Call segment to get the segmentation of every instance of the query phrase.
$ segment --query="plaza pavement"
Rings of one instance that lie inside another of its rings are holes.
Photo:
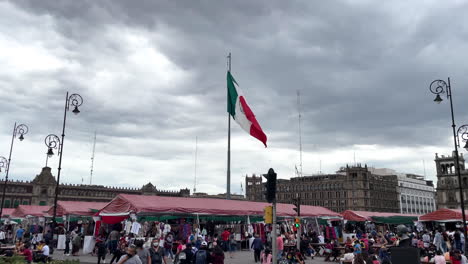
[[[255,264],[253,257],[253,252],[247,251],[238,251],[234,253],[233,259],[229,258],[229,254],[226,252],[225,264]],[[79,256],[64,256],[63,251],[55,250],[52,256],[53,260],[61,260],[68,259],[70,260],[75,259],[79,259],[81,263],[97,263],[97,257],[90,254],[84,255],[80,254]],[[330,262],[323,262],[324,258],[320,257],[316,257],[316,258],[312,260],[309,257],[306,261],[307,264],[315,264],[332,263]],[[106,259],[106,264],[109,264],[112,256],[107,254]],[[168,260],[168,264],[172,264],[172,260]]]

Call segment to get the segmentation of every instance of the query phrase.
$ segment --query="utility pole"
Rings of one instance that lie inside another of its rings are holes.
[[[266,200],[270,203],[272,203],[272,230],[271,234],[272,242],[272,263],[276,264],[277,262],[277,256],[278,252],[277,247],[277,231],[276,224],[277,226],[276,209],[276,183],[277,175],[271,167],[268,171],[268,173],[263,175],[267,180],[266,187],[266,194],[265,192]]]
[[[295,220],[295,224],[297,229],[297,241],[296,245],[298,250],[300,250],[301,233],[302,228],[301,225],[300,210],[301,202],[301,198],[299,194],[295,194],[297,195],[296,198],[293,198],[293,203],[295,206],[295,208],[292,208],[297,212],[297,216]]]

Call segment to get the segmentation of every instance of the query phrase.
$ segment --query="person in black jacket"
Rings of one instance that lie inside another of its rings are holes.
[[[256,234],[255,237],[254,242],[253,240],[251,248],[254,249],[254,258],[255,262],[261,261],[260,260],[260,254],[264,247],[262,240],[260,239],[258,234]]]
[[[194,254],[192,251],[192,245],[189,243],[187,243],[185,249],[179,253],[179,256],[180,264],[192,264],[193,262]]]

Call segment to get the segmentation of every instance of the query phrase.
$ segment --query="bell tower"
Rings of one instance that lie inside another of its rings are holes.
[[[452,152],[452,155],[447,156],[443,155],[439,156],[436,152],[435,159],[437,175],[437,202],[438,208],[446,208],[455,209],[459,208],[460,200],[460,196],[458,191],[456,191],[459,187],[457,170],[456,163],[456,157],[455,152]],[[461,172],[462,180],[462,186],[464,189],[464,200],[466,201],[468,197],[468,192],[467,194],[468,186],[468,173],[465,169],[465,161],[462,153],[460,153],[459,158],[459,164]]]

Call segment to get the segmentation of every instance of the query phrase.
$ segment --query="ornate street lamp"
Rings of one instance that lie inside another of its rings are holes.
[[[2,167],[5,170],[7,170],[8,166],[8,161],[5,157],[1,156],[0,157],[0,172],[2,172]]]
[[[8,161],[4,158],[0,159],[0,168],[2,167],[6,169],[6,174],[4,183],[2,196],[0,210],[0,218],[1,218],[3,211],[7,185],[11,162],[12,150],[13,150],[14,140],[17,136],[20,141],[24,141],[24,135],[28,133],[28,128],[27,126],[23,124],[18,125],[15,121],[13,132]]]
[[[465,210],[464,196],[463,191],[461,174],[458,149],[459,145],[458,135],[456,131],[456,127],[455,122],[451,87],[450,83],[450,79],[449,77],[447,83],[443,80],[435,80],[430,84],[429,89],[432,93],[436,95],[434,102],[440,104],[443,100],[440,95],[446,93],[447,95],[447,99],[450,99],[450,106],[452,122],[452,126],[454,143],[456,160],[456,171],[457,171],[460,199],[460,205],[462,213],[464,231],[465,241],[465,247],[464,252],[468,252],[466,250],[467,245],[466,241],[468,240],[467,233],[467,228]],[[459,132],[460,130],[463,126],[459,128]]]
[[[80,111],[78,107],[82,105],[83,101],[82,97],[78,94],[71,94],[70,97],[68,91],[66,95],[64,114],[63,125],[62,130],[61,141],[56,135],[52,134],[46,137],[45,142],[48,148],[47,155],[47,159],[54,155],[53,149],[58,149],[59,160],[57,180],[55,191],[53,215],[53,223],[55,228],[56,224],[57,202],[58,200],[61,169],[64,142],[65,132],[67,113],[70,109],[70,107],[74,107],[73,108],[72,112],[76,115],[80,113]]]
[[[53,151],[55,148],[60,156],[61,151],[60,148],[60,140],[58,136],[54,134],[49,134],[45,139],[44,141],[46,146],[47,146],[48,150],[46,154],[46,168],[48,164],[48,159],[52,157],[54,155],[54,151]]]
[[[457,131],[458,148],[459,147],[461,147],[460,142],[460,137],[462,138],[462,142],[466,142],[464,146],[462,147],[468,151],[468,125],[466,124],[464,125],[459,127],[459,128]]]

